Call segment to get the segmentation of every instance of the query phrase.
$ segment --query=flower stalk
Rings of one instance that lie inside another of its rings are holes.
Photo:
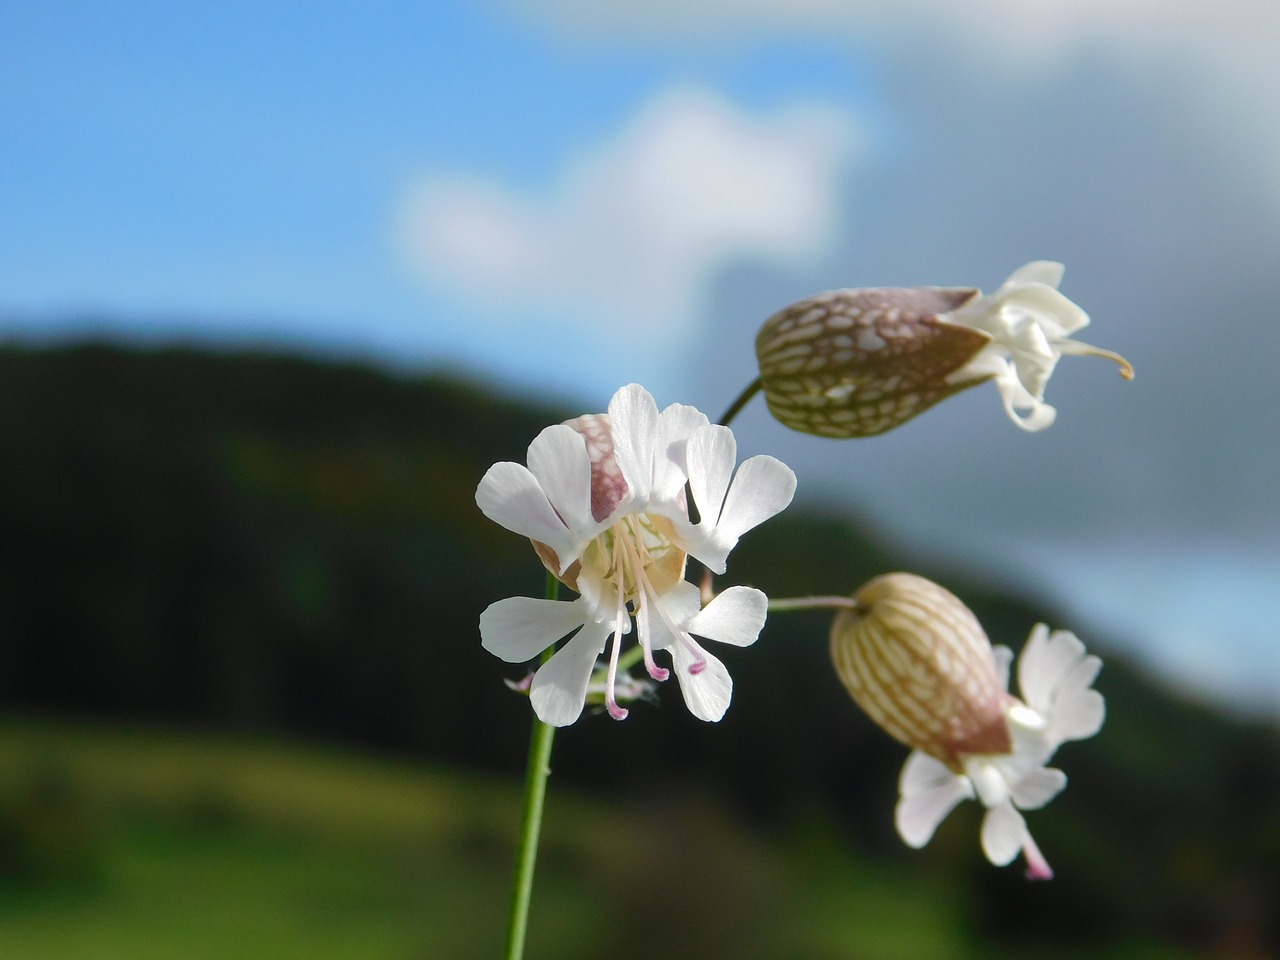
[[[517,850],[504,960],[521,960],[524,950],[547,782],[550,774],[550,758],[556,728],[542,721],[535,715],[533,719],[525,781],[524,809]],[[559,581],[548,572],[545,599],[553,601],[558,598]],[[555,652],[549,648],[542,656],[543,663]]]

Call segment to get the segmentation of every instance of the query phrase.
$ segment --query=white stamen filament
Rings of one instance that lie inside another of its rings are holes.
[[[707,666],[707,662],[700,649],[686,632],[679,630],[670,618],[657,603],[655,598],[653,605],[657,612],[659,617],[670,632],[676,636],[684,647],[695,657],[695,661],[689,666],[688,671],[691,675],[696,675],[702,672]]]
[[[633,516],[628,516],[623,522],[627,524],[625,535],[616,537],[614,541],[623,543],[630,569],[626,570],[626,575],[619,576],[620,590],[625,590],[626,581],[631,581],[635,595],[634,602],[638,618],[642,610],[647,613],[646,598],[653,595],[654,591],[646,573],[646,560],[652,562],[648,549],[644,547]],[[639,641],[642,651],[646,670],[655,681],[664,682],[669,676],[669,671],[658,665],[654,659],[647,630],[639,630]],[[644,556],[639,552],[644,549]]]
[[[643,542],[642,531],[636,529],[636,523],[633,517],[629,517],[632,537],[627,540],[635,567],[634,574],[637,608],[653,609],[664,625],[694,657],[696,661],[688,667],[690,675],[697,675],[706,668],[707,662],[699,648],[688,634],[680,630],[665,612],[657,600],[657,592],[645,571],[654,561]],[[644,652],[646,668],[655,680],[663,681],[669,677],[669,671],[656,665],[652,658],[650,639],[646,631],[641,631],[640,642]],[[640,556],[640,550],[644,550],[644,556]]]
[[[1051,868],[1029,833],[1025,833],[1022,846],[1022,851],[1027,865],[1025,876],[1031,880],[1045,880],[1052,879],[1054,875]]]
[[[624,719],[629,712],[617,703],[616,690],[622,636],[630,631],[631,610],[636,618],[638,639],[646,671],[653,680],[661,682],[669,678],[671,671],[657,664],[653,655],[649,618],[655,613],[663,625],[695,659],[687,669],[692,676],[701,673],[707,666],[706,657],[690,635],[678,628],[658,602],[659,593],[647,571],[656,561],[646,540],[646,533],[651,532],[635,514],[621,518],[601,539],[609,537],[608,566],[602,579],[613,584],[616,598],[615,630],[612,636],[605,682],[604,700],[609,714],[616,719]]]
[[[629,627],[629,618],[626,607],[625,587],[618,577],[617,600],[615,615],[615,629],[613,634],[605,687],[605,697],[606,709],[615,720],[625,719],[630,713],[616,702],[615,684],[622,639],[624,621]],[[614,537],[614,548],[613,568],[617,569],[619,555],[618,543],[621,538]]]

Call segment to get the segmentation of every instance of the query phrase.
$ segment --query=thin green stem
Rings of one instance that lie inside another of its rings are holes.
[[[861,606],[850,596],[810,596],[808,597],[782,598],[770,598],[768,602],[768,609],[769,613],[816,609],[857,610]]]
[[[756,394],[762,389],[762,379],[758,377],[750,383],[734,401],[718,421],[720,425],[727,426]]]
[[[550,773],[550,759],[555,729],[534,716],[526,774],[524,810],[517,852],[504,960],[519,960],[523,956],[547,781]],[[547,573],[546,599],[553,600],[558,598],[559,580]],[[546,662],[555,651],[552,647],[543,653],[542,662]]]

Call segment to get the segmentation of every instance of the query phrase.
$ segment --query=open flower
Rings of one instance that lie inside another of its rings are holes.
[[[1017,664],[1021,700],[1007,692],[1011,652],[1005,647],[992,647],[972,613],[946,589],[913,574],[896,573],[871,580],[853,596],[857,606],[836,616],[831,633],[832,656],[838,673],[854,700],[887,732],[914,749],[903,768],[895,820],[899,834],[910,847],[923,847],[953,806],[966,799],[978,799],[987,809],[981,832],[982,849],[993,864],[1006,865],[1022,851],[1030,878],[1047,878],[1053,875],[1018,811],[1040,808],[1065,787],[1066,775],[1047,765],[1061,743],[1094,735],[1102,726],[1105,710],[1101,695],[1090,688],[1102,664],[1072,633],[1035,626]]]
[[[1009,417],[1024,430],[1038,431],[1052,424],[1056,411],[1043,400],[1045,387],[1059,358],[1066,353],[1102,356],[1117,362],[1124,377],[1132,379],[1132,366],[1119,355],[1070,339],[1089,322],[1087,314],[1057,290],[1065,268],[1061,264],[1037,260],[1018,269],[993,294],[983,295],[974,288],[868,288],[829,291],[794,303],[769,318],[758,333],[756,347],[762,385],[770,411],[781,423],[801,431],[834,438],[867,437],[893,429],[954,393],[990,379],[996,382]]]
[[[1033,261],[1016,270],[993,294],[981,296],[938,318],[941,322],[980,331],[992,338],[963,367],[948,376],[952,383],[967,385],[992,378],[1000,392],[1007,413],[1018,426],[1033,432],[1051,425],[1057,415],[1055,409],[1043,401],[1044,390],[1061,355],[1096,355],[1115,361],[1125,379],[1133,379],[1133,367],[1120,355],[1071,339],[1071,335],[1089,324],[1089,315],[1057,290],[1065,271],[1061,262]]]
[[[580,596],[570,602],[508,597],[484,611],[480,623],[483,647],[508,662],[525,662],[569,634],[574,634],[536,673],[529,688],[533,707],[542,721],[562,727],[580,716],[598,657],[608,648],[604,698],[608,712],[618,720],[628,715],[616,697],[621,638],[631,632],[633,616],[645,666],[653,680],[665,680],[670,672],[655,661],[654,651],[669,650],[689,710],[702,719],[718,721],[728,707],[732,684],[722,664],[695,641],[694,636],[744,646],[754,642],[764,622],[767,600],[757,589],[732,587],[701,608],[697,588],[683,580],[687,555],[721,574],[728,555],[743,533],[787,507],[795,491],[795,476],[789,468],[770,456],[752,457],[735,470],[736,446],[732,433],[690,406],[673,405],[660,412],[648,392],[633,383],[614,394],[607,414],[588,415],[544,430],[530,445],[526,466],[508,462],[494,464],[480,482],[475,499],[486,516],[510,530],[528,536],[546,567]],[[686,487],[698,517],[691,521]]]

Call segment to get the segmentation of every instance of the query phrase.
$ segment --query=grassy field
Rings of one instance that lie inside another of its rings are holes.
[[[399,960],[498,956],[502,942],[511,856],[519,810],[519,785],[283,742],[6,720],[0,724],[0,957],[8,960],[201,960],[205,958]],[[995,955],[968,944],[958,898],[924,874],[859,861],[818,817],[780,837],[760,837],[697,795],[624,808],[555,790],[553,783],[530,933],[529,958],[642,957],[934,958]]]

